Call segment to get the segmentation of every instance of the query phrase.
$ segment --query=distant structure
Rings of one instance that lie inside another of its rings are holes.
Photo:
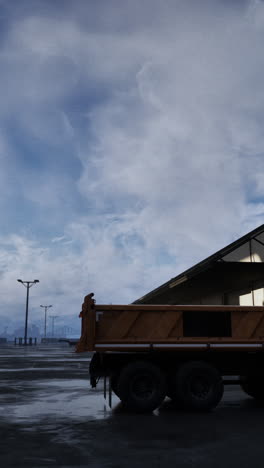
[[[55,319],[59,316],[55,315],[50,315],[49,318],[51,318],[52,322],[52,337],[53,339],[54,335],[55,323],[54,325]]]
[[[136,304],[176,304],[241,305],[263,305],[264,297],[264,225],[262,225],[254,230],[187,270],[160,286],[134,302]]]

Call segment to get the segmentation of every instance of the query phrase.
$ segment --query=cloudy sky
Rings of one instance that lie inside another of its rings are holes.
[[[264,2],[256,0],[117,0],[0,0],[0,200],[1,220],[0,243],[0,275],[1,281],[0,328],[24,319],[25,290],[15,279],[40,280],[30,291],[30,321],[36,321],[43,313],[39,304],[53,304],[53,310],[63,323],[78,315],[84,294],[94,291],[99,303],[129,303],[262,223],[264,210],[264,52]]]

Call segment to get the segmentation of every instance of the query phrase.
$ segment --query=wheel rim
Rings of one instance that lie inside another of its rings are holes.
[[[192,377],[189,382],[189,391],[192,396],[197,399],[201,400],[205,400],[207,399],[212,387],[212,383],[208,377],[202,374],[197,375],[193,376]]]
[[[137,399],[142,400],[146,400],[151,398],[154,393],[156,385],[155,379],[150,375],[148,374],[142,374],[134,377],[130,384],[130,390],[131,392]]]

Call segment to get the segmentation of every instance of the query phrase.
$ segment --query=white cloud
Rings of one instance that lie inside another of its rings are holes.
[[[52,243],[57,243],[63,241],[65,241],[66,237],[64,236],[58,236],[60,237],[56,237],[51,240]]]
[[[146,12],[153,2],[146,1],[140,12],[128,2],[122,2],[122,8],[109,16],[108,27],[98,15],[92,27],[79,7],[73,16],[67,15],[67,7],[59,22],[55,17],[33,15],[13,23],[0,54],[1,88],[9,91],[3,95],[0,117],[4,123],[12,110],[28,140],[37,141],[48,151],[53,148],[54,158],[64,160],[64,152],[72,152],[72,163],[82,165],[80,177],[71,178],[71,167],[67,175],[47,170],[43,173],[24,173],[18,187],[27,203],[35,203],[39,210],[37,218],[31,220],[33,233],[45,215],[51,229],[49,241],[32,242],[21,234],[3,236],[1,249],[2,279],[6,295],[2,303],[19,305],[23,292],[14,297],[10,292],[17,275],[40,276],[40,284],[31,292],[38,303],[46,294],[64,315],[79,309],[83,295],[93,289],[101,302],[129,302],[261,223],[263,219],[264,172],[263,143],[264,97],[263,91],[264,69],[263,46],[264,34],[264,5],[260,2],[248,2],[247,8],[227,2],[194,2],[155,2],[152,19]],[[76,214],[70,200],[82,196],[82,209]],[[82,120],[82,129],[73,119],[76,112]]]
[[[91,114],[92,125],[98,144],[92,156],[82,158],[85,168],[80,184],[80,189],[100,207],[111,203],[118,209],[124,210],[124,206],[119,200],[125,197],[125,210],[138,213],[137,230],[145,236],[145,241],[154,248],[164,242],[167,248],[174,253],[183,252],[178,240],[178,234],[183,234],[191,242],[194,249],[201,248],[201,256],[208,250],[208,245],[220,245],[230,237],[230,226],[237,232],[248,219],[250,212],[245,210],[245,187],[249,184],[257,186],[251,189],[251,194],[262,195],[263,158],[262,154],[263,140],[261,129],[263,108],[263,94],[262,87],[264,71],[262,53],[263,30],[255,22],[256,8],[264,9],[259,3],[254,10],[243,11],[234,17],[228,8],[219,22],[216,10],[203,11],[203,19],[199,16],[196,24],[188,23],[169,34],[159,31],[136,43],[140,48],[139,56],[144,50],[145,62],[135,76],[134,89],[127,93],[115,94],[111,102]]]

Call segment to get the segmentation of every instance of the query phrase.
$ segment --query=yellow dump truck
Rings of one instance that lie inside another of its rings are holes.
[[[224,377],[239,376],[237,380],[248,395],[258,399],[264,399],[264,307],[254,306],[152,305],[96,305],[92,293],[85,297],[81,312],[82,326],[81,336],[76,348],[77,352],[91,351],[94,353],[90,365],[90,386],[95,387],[100,377],[109,378],[111,388],[126,407],[138,412],[152,411],[160,406],[165,397],[169,397],[182,407],[197,411],[206,411],[216,407],[222,398],[224,386]]]

